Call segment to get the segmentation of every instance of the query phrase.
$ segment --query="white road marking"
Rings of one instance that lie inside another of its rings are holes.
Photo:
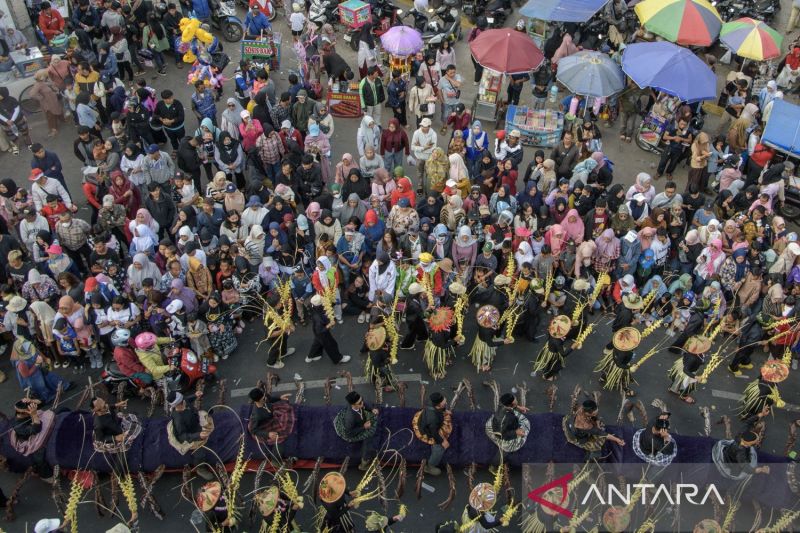
[[[712,396],[725,399],[737,401],[741,400],[743,396],[742,394],[725,391],[720,390],[712,389]],[[800,406],[792,404],[786,403],[784,408],[781,409],[788,411],[800,412]]]
[[[272,392],[292,392],[296,390],[295,382],[283,382],[272,388]],[[409,382],[421,382],[421,374],[417,373],[412,374],[399,374],[395,376],[398,381]],[[322,388],[325,386],[326,380],[313,380],[305,382],[305,389]],[[244,397],[248,394],[252,387],[250,388],[240,388],[231,390],[231,398]],[[370,383],[366,377],[352,377],[352,385],[364,385]],[[347,384],[346,378],[339,377],[334,380],[332,385],[338,388]]]

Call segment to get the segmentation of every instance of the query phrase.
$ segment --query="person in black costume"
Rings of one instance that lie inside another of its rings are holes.
[[[309,353],[305,360],[308,363],[321,359],[323,350],[328,355],[334,364],[347,363],[352,358],[348,355],[342,355],[337,342],[330,331],[336,322],[329,319],[325,311],[323,304],[323,298],[320,294],[315,294],[310,301],[312,305],[311,311],[312,325],[314,336],[314,340],[309,350]]]
[[[167,396],[167,402],[170,408],[173,433],[176,440],[180,443],[188,444],[207,440],[210,431],[201,425],[200,414],[194,406],[187,403],[181,393],[171,390]],[[205,463],[207,458],[206,450],[202,447],[197,447],[189,456],[192,465],[196,466],[196,472],[204,479],[209,480],[215,478],[213,474]]]
[[[377,408],[368,408],[360,394],[352,390],[346,397],[349,406],[344,409],[337,415],[334,424],[337,433],[340,437],[348,442],[361,442],[359,470],[366,471],[375,452],[372,446],[372,439],[377,430],[377,417],[379,412]]]
[[[94,441],[104,443],[123,442],[125,435],[122,427],[116,413],[116,409],[127,405],[127,401],[119,402],[111,407],[103,398],[95,397],[91,401],[93,417],[93,429]]]
[[[409,330],[401,342],[400,349],[409,350],[413,349],[417,341],[426,341],[428,338],[428,331],[426,326],[423,306],[419,295],[424,292],[422,285],[415,282],[410,285],[408,289],[409,296],[407,297],[405,310],[406,322]]]
[[[669,349],[671,353],[679,353],[688,339],[701,331],[704,325],[705,316],[704,313],[710,308],[710,302],[704,298],[699,298],[691,311],[689,319],[682,333],[676,337]]]
[[[39,415],[39,409],[40,401],[26,398],[15,403],[15,416],[13,428],[13,432],[17,442],[26,441],[33,439],[42,432],[43,425]],[[45,459],[46,446],[42,445],[27,456],[31,458],[33,471],[45,482],[49,483],[53,483],[53,469]],[[0,491],[0,503],[7,501],[5,496]]]

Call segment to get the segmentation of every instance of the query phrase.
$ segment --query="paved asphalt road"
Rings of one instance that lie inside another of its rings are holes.
[[[536,411],[547,411],[544,382],[531,374],[531,366],[543,341],[531,344],[521,340],[512,345],[500,348],[491,376],[477,375],[466,356],[475,334],[473,319],[469,317],[466,328],[467,344],[458,350],[458,359],[444,380],[432,384],[421,360],[421,344],[413,351],[401,351],[395,374],[404,375],[408,386],[408,405],[418,405],[420,383],[426,384],[428,394],[438,388],[448,397],[463,377],[472,381],[478,409],[492,409],[492,394],[480,383],[485,379],[495,379],[503,392],[527,382],[529,407]],[[648,406],[656,398],[664,399],[673,413],[673,431],[685,434],[702,434],[704,424],[698,407],[710,407],[714,422],[726,413],[735,420],[736,398],[748,382],[757,377],[755,369],[737,380],[721,366],[707,385],[698,388],[696,405],[688,406],[667,393],[667,371],[674,358],[663,351],[649,361],[636,375],[641,400]],[[332,330],[344,352],[354,358],[347,366],[335,367],[326,358],[309,365],[302,361],[313,339],[309,327],[299,327],[289,342],[298,351],[286,360],[286,367],[278,372],[284,383],[291,383],[296,375],[307,382],[323,380],[341,370],[349,370],[355,378],[361,376],[363,359],[357,355],[365,328],[352,318]],[[235,407],[244,402],[247,391],[266,375],[265,349],[256,349],[264,334],[263,327],[254,321],[239,338],[239,348],[233,356],[219,365],[220,377],[227,379],[230,396],[228,404]],[[568,365],[559,378],[554,412],[567,412],[572,391],[577,384],[589,391],[601,390],[593,370],[607,341],[611,316],[595,315],[599,325],[582,349],[569,357]],[[469,488],[465,477],[457,471],[457,499],[449,512],[441,512],[436,505],[448,496],[445,480],[427,478],[422,501],[413,498],[413,471],[411,471],[404,502],[409,506],[410,515],[397,531],[432,531],[435,521],[456,517],[463,509]],[[180,475],[165,475],[154,492],[167,515],[162,523],[145,510],[141,514],[141,531],[150,532],[163,528],[173,531],[194,531],[188,519],[193,507],[179,497]],[[0,523],[0,528],[12,532],[30,531],[39,518],[56,516],[50,496],[50,488],[34,478],[23,487],[16,510],[18,518],[14,523]],[[615,129],[604,129],[605,152],[615,164],[615,181],[630,184],[637,172],[654,170],[656,158],[631,144],[620,144]],[[30,118],[33,137],[61,156],[70,189],[81,205],[86,205],[80,191],[79,164],[72,154],[71,144],[75,134],[72,127],[64,127],[56,138],[47,140],[44,119],[40,114]],[[800,392],[784,386],[782,392],[791,409],[779,411],[771,418],[764,450],[775,453],[783,451],[788,423],[798,417]],[[185,78],[187,69],[178,70],[170,63],[166,78],[148,71],[148,82],[158,90],[169,86],[187,106],[190,92]],[[344,151],[351,151],[358,125],[356,120],[336,119],[336,135],[333,140],[334,162]],[[24,150],[18,158],[6,153],[0,156],[0,166],[21,185],[27,180],[29,153]],[[80,531],[103,531],[116,523],[108,518],[98,518],[89,502],[79,506]],[[621,401],[616,394],[602,393],[601,414],[609,424],[614,424]],[[0,406],[8,414],[20,391],[13,377],[0,387]],[[282,68],[276,79],[279,89],[285,88],[288,71],[297,63],[290,48],[284,47]],[[471,80],[472,72],[466,41],[456,45],[459,66],[465,79]],[[320,405],[323,401],[321,384],[308,383],[305,402]],[[77,375],[71,369],[61,375],[84,385],[88,376],[96,377],[97,373]],[[240,54],[235,45],[225,45],[232,59],[227,73],[230,77]],[[334,404],[343,404],[346,387],[336,385],[331,396]],[[8,495],[17,477],[2,473],[0,484]],[[463,91],[465,102],[471,102],[476,88],[468,80]],[[311,512],[308,507],[298,517],[310,531]],[[354,64],[354,57],[344,42],[338,48]],[[368,398],[374,397],[371,388],[360,385],[356,388]],[[491,475],[482,468],[476,477],[482,481],[491,481]],[[247,475],[242,485],[245,492],[252,489],[252,475]],[[647,343],[660,340],[662,333],[657,331],[640,350],[649,349]],[[676,174],[677,181],[685,183],[686,168],[680,168]],[[723,437],[723,427],[716,425],[712,427],[712,436]],[[196,126],[194,118],[187,118],[186,130],[191,132]],[[396,394],[387,394],[386,404],[397,405]],[[521,482],[519,473],[513,473],[514,487],[519,491]],[[0,367],[13,376],[8,361],[1,361]],[[287,37],[288,32],[284,22],[278,22],[278,28]],[[533,148],[526,150],[525,165],[532,156]],[[232,94],[231,82],[227,82],[225,97]],[[756,354],[756,369],[765,356]],[[301,471],[301,482],[308,476],[308,471]],[[469,408],[463,398],[458,408]],[[140,410],[142,406],[132,403],[133,410]],[[397,508],[396,502],[391,502],[389,510]],[[65,403],[72,408],[76,399]],[[377,502],[366,507],[378,509]],[[88,208],[80,212],[88,218]]]

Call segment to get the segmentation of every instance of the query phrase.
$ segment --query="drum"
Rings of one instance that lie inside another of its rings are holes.
[[[417,439],[429,445],[434,445],[435,443],[434,439],[422,433],[419,428],[419,421],[425,409],[416,412],[412,420],[412,428]],[[445,411],[443,423],[439,433],[442,438],[447,439],[452,432],[452,416],[450,411]]]
[[[334,420],[334,428],[337,435],[347,442],[360,442],[374,436],[377,431],[376,416],[370,411],[365,409],[363,412],[367,420],[372,424],[370,428],[361,433],[358,439],[355,439],[349,436],[345,436],[344,417],[346,412],[351,408],[347,407],[338,412]]]
[[[502,440],[495,434],[492,426],[493,416],[488,419],[485,425],[485,432],[490,440],[500,447],[501,450],[506,453],[511,453],[516,451],[523,447],[527,439],[530,429],[530,421],[525,415],[515,409],[514,413],[518,419],[521,428],[525,433],[511,440]]]

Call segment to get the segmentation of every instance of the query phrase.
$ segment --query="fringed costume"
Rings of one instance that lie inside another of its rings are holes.
[[[424,348],[424,360],[433,380],[443,379],[446,374],[446,366],[455,360],[455,344],[456,330],[453,326],[454,311],[447,307],[439,307],[428,317],[429,336]]]
[[[574,350],[567,346],[567,337],[572,327],[570,318],[564,315],[560,315],[553,318],[548,329],[548,338],[547,342],[538,355],[534,365],[534,371],[541,374],[544,379],[552,381],[562,369],[565,365],[565,358]]]
[[[704,362],[704,354],[711,347],[712,341],[707,337],[700,335],[695,335],[687,340],[684,346],[685,352],[681,359],[676,360],[668,372],[668,376],[672,384],[668,391],[678,395],[684,401],[688,403],[694,403],[694,399],[690,396],[696,387],[697,379],[697,373]]]
[[[624,327],[615,332],[612,337],[612,347],[610,351],[604,349],[604,355],[594,372],[601,372],[600,382],[606,390],[623,391],[629,396],[633,396],[634,392],[629,387],[632,380],[630,369],[634,354],[634,350],[639,344],[641,340],[641,333],[633,327]]]
[[[491,305],[483,305],[477,312],[478,332],[469,355],[473,363],[479,371],[489,371],[496,355],[496,348],[504,343],[504,341],[495,339],[499,333],[499,327],[500,313],[497,308]]]

